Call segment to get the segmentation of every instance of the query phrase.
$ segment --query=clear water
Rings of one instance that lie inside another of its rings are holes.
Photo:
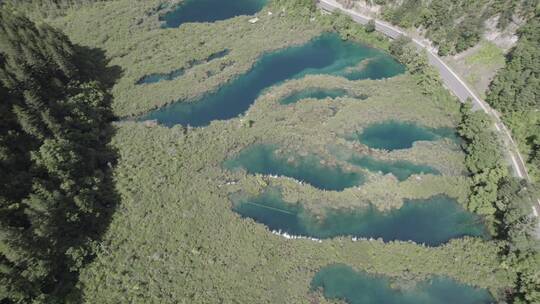
[[[432,141],[437,140],[443,137],[448,137],[455,140],[455,130],[448,128],[432,129],[417,125],[418,124],[395,121],[386,121],[388,122],[376,123],[371,125],[364,129],[361,134],[355,133],[351,139],[358,140],[364,144],[372,148],[390,150],[404,149],[411,148],[416,141]]]
[[[143,77],[136,82],[137,85],[145,84],[149,84],[156,83],[162,81],[168,81],[173,80],[184,75],[186,70],[190,69],[197,65],[211,61],[215,59],[221,58],[227,55],[230,51],[228,49],[212,54],[204,60],[193,60],[187,63],[187,67],[174,70],[169,73],[158,73],[147,75]]]
[[[404,241],[409,240],[435,247],[451,239],[466,236],[474,236],[485,237],[486,233],[480,218],[462,209],[456,201],[445,196],[435,196],[425,200],[408,200],[401,208],[386,212],[381,212],[372,207],[353,210],[343,210],[327,209],[323,218],[318,218],[298,204],[290,204],[283,201],[279,189],[269,189],[259,196],[247,199],[233,199],[233,210],[244,217],[251,218],[257,222],[265,225],[271,230],[279,230],[294,235],[299,235],[320,238],[329,238],[339,236],[348,236],[381,238],[385,241],[399,240]]]
[[[227,19],[242,15],[253,15],[262,9],[266,4],[268,0],[185,0],[173,10],[160,17],[160,20],[164,21],[162,26],[165,28],[174,28],[178,27],[184,23],[193,22],[213,22]]]
[[[412,163],[408,161],[390,161],[378,160],[374,158],[369,156],[365,156],[359,157],[356,156],[349,159],[349,162],[354,165],[362,167],[369,170],[373,172],[382,172],[382,174],[386,174],[390,173],[396,177],[400,181],[405,180],[414,174],[422,174],[420,173],[438,175],[441,173],[433,168],[429,166],[425,165],[419,165]]]
[[[345,172],[341,167],[330,167],[321,165],[319,157],[311,156],[302,157],[290,154],[286,155],[280,155],[275,153],[275,147],[268,145],[257,145],[248,148],[241,152],[233,159],[224,162],[224,167],[228,169],[233,170],[242,168],[251,174],[261,174],[285,176],[291,177],[310,184],[320,189],[339,191],[349,187],[360,185],[364,182],[364,177],[361,173],[353,172]],[[289,161],[290,156],[294,156],[294,161]]]
[[[437,277],[417,283],[414,287],[398,289],[392,287],[389,279],[381,276],[370,275],[364,272],[358,272],[346,265],[338,264],[324,267],[318,271],[311,283],[312,290],[322,289],[324,297],[328,299],[343,300],[349,304],[463,304],[486,304],[495,302],[488,291],[457,283],[456,281],[442,277]]]
[[[347,91],[342,89],[332,89],[314,88],[311,88],[296,92],[295,92],[280,101],[281,104],[290,104],[295,103],[301,100],[310,98],[315,99],[321,99],[342,97],[348,95]]]
[[[388,55],[378,50],[355,43],[342,40],[337,34],[329,33],[320,36],[301,46],[286,48],[262,56],[250,71],[229,82],[216,91],[208,94],[199,99],[192,102],[178,102],[151,112],[139,120],[148,120],[157,119],[162,125],[171,126],[178,124],[196,126],[204,126],[215,120],[224,120],[234,118],[246,111],[264,89],[289,79],[302,77],[308,74],[327,74],[344,76],[352,80],[369,78],[374,79],[390,77],[404,72],[404,67]],[[350,69],[366,59],[370,59],[361,69]]]

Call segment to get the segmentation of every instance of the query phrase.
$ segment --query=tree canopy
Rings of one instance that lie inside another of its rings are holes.
[[[110,124],[113,117],[110,110],[110,98],[99,80],[90,78],[83,70],[92,61],[62,33],[47,25],[36,25],[24,17],[0,8],[0,171],[0,232],[2,236],[0,240],[0,298],[3,303],[52,303],[69,293],[73,286],[79,267],[89,259],[92,240],[98,237],[116,200],[110,180],[110,167],[116,157],[107,145],[112,131]]]
[[[538,175],[540,171],[540,48],[540,15],[536,15],[527,22],[519,31],[519,41],[513,50],[508,54],[506,66],[500,70],[492,82],[486,100],[503,114],[503,119],[511,128],[514,135],[520,143],[520,147],[528,156],[529,167],[533,176]]]
[[[392,23],[406,28],[413,27],[425,29],[427,38],[431,39],[439,48],[439,54],[444,55],[458,53],[472,47],[478,43],[485,28],[485,21],[490,18],[498,16],[498,24],[499,28],[505,28],[516,14],[527,17],[534,13],[535,7],[534,1],[523,0],[519,1],[505,0],[479,0],[475,1],[463,0],[458,1],[446,0],[422,1],[424,0],[386,1],[376,1],[383,6],[383,17]]]

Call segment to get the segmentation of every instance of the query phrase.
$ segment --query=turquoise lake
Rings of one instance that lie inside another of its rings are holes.
[[[439,171],[429,166],[425,165],[419,165],[412,163],[408,161],[394,161],[378,160],[372,157],[368,156],[364,156],[360,157],[356,156],[347,160],[352,164],[367,169],[373,172],[380,172],[383,174],[387,174],[389,173],[395,176],[399,181],[403,181],[410,177],[411,175],[416,174],[431,174],[438,175],[441,173]]]
[[[290,104],[295,103],[303,99],[307,99],[309,98],[314,99],[318,99],[335,98],[340,97],[347,96],[347,91],[342,89],[329,89],[315,88],[306,89],[301,91],[295,92],[286,97],[279,102],[282,104]]]
[[[224,162],[224,168],[231,170],[240,169],[245,169],[248,173],[253,174],[277,175],[291,177],[297,180],[308,183],[315,187],[327,190],[342,190],[346,188],[361,185],[364,181],[364,177],[361,173],[353,172],[346,172],[339,167],[329,167],[321,165],[319,157],[311,156],[294,156],[294,161],[289,163],[288,158],[293,155],[279,155],[275,153],[275,147],[270,145],[257,145],[247,148],[242,151],[233,159],[228,160]]]
[[[204,126],[215,120],[224,120],[233,118],[245,112],[261,93],[265,89],[289,79],[300,78],[309,74],[326,74],[343,76],[351,80],[364,79],[377,79],[391,77],[404,72],[404,66],[400,64],[389,55],[379,50],[348,41],[343,41],[337,34],[329,33],[320,36],[303,45],[279,50],[262,56],[251,70],[224,85],[216,91],[207,94],[198,100],[178,102],[151,112],[138,119],[141,120],[158,120],[162,125],[171,126],[178,124],[196,126]]]
[[[448,128],[433,129],[417,125],[413,123],[394,121],[387,121],[385,122],[372,124],[365,128],[362,133],[353,134],[350,139],[357,140],[371,148],[390,150],[406,149],[411,148],[416,141],[431,141],[438,140],[444,137],[456,140],[455,130]]]
[[[404,241],[409,240],[435,247],[451,239],[466,236],[477,236],[482,237],[486,235],[483,224],[479,218],[460,207],[456,201],[445,196],[435,196],[425,200],[408,200],[401,208],[386,212],[381,212],[372,207],[355,210],[340,210],[330,209],[326,210],[324,218],[318,219],[299,204],[291,204],[284,202],[278,189],[271,188],[259,196],[246,199],[233,199],[233,210],[244,217],[253,219],[257,222],[265,225],[271,230],[280,230],[289,234],[321,238],[329,238],[339,236],[347,236],[381,238],[385,241],[399,240]]]
[[[364,272],[359,272],[346,265],[338,264],[325,267],[318,271],[312,280],[311,285],[312,290],[322,289],[325,299],[343,300],[349,304],[471,304],[487,304],[495,302],[487,290],[471,287],[443,277],[437,277],[417,283],[413,286],[400,289],[392,288],[391,282],[387,277],[371,275]]]
[[[164,22],[162,27],[169,28],[178,27],[184,23],[193,22],[213,22],[227,19],[242,15],[253,15],[262,9],[266,4],[268,0],[185,0],[173,10],[160,17],[160,20]]]

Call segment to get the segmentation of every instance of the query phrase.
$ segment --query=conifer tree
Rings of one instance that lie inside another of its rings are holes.
[[[96,73],[83,71],[82,67],[92,68],[85,53],[80,53],[64,34],[47,25],[37,25],[23,17],[0,7],[0,170],[0,303],[62,303],[75,284],[78,269],[91,257],[91,240],[99,236],[100,228],[106,220],[114,195],[108,178],[109,164],[115,160],[107,146],[112,118],[109,97],[99,81],[87,77]]]

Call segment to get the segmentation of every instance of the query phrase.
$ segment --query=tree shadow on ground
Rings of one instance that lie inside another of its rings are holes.
[[[77,59],[79,66],[84,78],[90,80],[97,80],[102,83],[106,89],[111,89],[117,81],[123,76],[123,72],[120,66],[110,65],[110,59],[108,59],[104,50],[97,48],[92,48],[75,45],[77,53]]]
[[[112,65],[102,49],[85,47],[76,45],[76,59],[83,82],[97,81],[107,92],[101,114],[106,118],[108,123],[100,130],[101,138],[100,145],[93,148],[99,156],[98,167],[99,172],[96,176],[100,178],[94,193],[95,203],[93,207],[97,214],[90,214],[82,220],[79,235],[74,235],[69,244],[63,244],[64,248],[76,249],[69,252],[68,258],[58,262],[61,270],[50,291],[52,298],[57,299],[64,303],[83,303],[83,291],[79,281],[80,271],[95,259],[99,245],[111,222],[113,216],[120,202],[120,196],[116,189],[113,173],[119,157],[118,150],[111,145],[111,141],[115,134],[116,129],[113,123],[117,118],[112,111],[112,96],[108,92],[122,76],[124,71],[118,66]]]

